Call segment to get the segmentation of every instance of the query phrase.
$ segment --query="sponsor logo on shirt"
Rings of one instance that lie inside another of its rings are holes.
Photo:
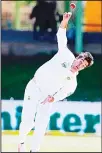
[[[62,66],[62,67],[66,68],[70,65],[69,64],[65,62],[61,64]],[[68,80],[72,79],[68,76],[67,79]]]
[[[67,63],[65,62],[61,64],[63,66],[61,67],[67,68]]]
[[[30,96],[28,96],[28,100],[30,100]]]
[[[67,76],[67,80],[70,80],[72,78],[68,77]]]

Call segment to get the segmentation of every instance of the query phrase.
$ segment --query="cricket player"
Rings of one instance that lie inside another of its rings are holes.
[[[49,122],[52,107],[54,106],[54,102],[60,101],[74,93],[76,89],[77,85],[77,76],[79,72],[80,71],[92,65],[93,63],[93,59],[92,55],[88,52],[86,52],[79,54],[79,56],[75,58],[73,54],[67,47],[66,29],[68,24],[68,22],[71,17],[72,13],[67,11],[64,15],[57,33],[58,51],[51,60],[50,60],[41,66],[36,72],[34,76],[28,83],[25,89],[24,99],[23,106],[22,114],[21,118],[21,122],[19,130],[19,139],[18,152],[25,152],[25,142],[27,134],[29,133],[32,128],[35,128],[34,133],[32,137],[32,141],[31,148],[30,152],[38,152],[40,148],[41,143],[42,143],[47,126]]]

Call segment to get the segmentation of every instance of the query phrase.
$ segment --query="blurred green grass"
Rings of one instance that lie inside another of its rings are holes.
[[[36,70],[44,63],[50,59],[51,59],[51,55],[48,56],[47,54],[40,54],[35,56],[29,57],[19,57],[11,56],[3,57],[2,55],[1,66],[1,98],[4,99],[9,99],[12,97],[15,99],[23,99],[24,91],[25,87],[29,80],[33,77]],[[100,101],[102,96],[101,92],[101,88],[102,70],[101,72],[102,66],[102,62],[101,57],[97,56],[99,57],[95,57],[95,62],[93,66],[81,72],[78,76],[78,86],[74,94],[69,97],[68,96],[68,100],[75,101],[81,101],[79,100],[86,101]]]

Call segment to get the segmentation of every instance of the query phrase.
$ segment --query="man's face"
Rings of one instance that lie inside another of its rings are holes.
[[[79,58],[79,59],[76,58],[73,63],[71,67],[74,72],[76,72],[82,70],[88,66],[88,62],[83,58]]]

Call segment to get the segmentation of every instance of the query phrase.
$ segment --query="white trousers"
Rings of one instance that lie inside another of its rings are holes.
[[[53,103],[40,104],[42,103],[41,99],[43,99],[41,92],[37,86],[33,79],[31,80],[30,80],[26,87],[24,97],[23,107],[22,111],[21,122],[19,130],[19,134],[20,142],[21,143],[25,142],[27,134],[29,133],[32,128],[36,128],[34,129],[34,133],[32,139],[32,144],[31,149],[34,153],[35,152],[39,150],[47,127],[50,117],[51,110]],[[47,94],[46,97],[48,96]],[[35,118],[35,122],[34,120]]]

